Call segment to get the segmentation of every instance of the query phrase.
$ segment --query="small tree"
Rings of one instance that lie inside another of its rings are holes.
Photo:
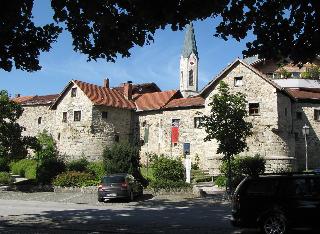
[[[320,79],[320,66],[318,66],[312,65],[309,69],[301,74],[302,78],[309,79]]]
[[[209,105],[211,108],[210,115],[205,115],[204,118],[203,125],[207,134],[204,140],[209,141],[215,138],[218,142],[218,146],[217,153],[224,155],[223,160],[227,160],[228,164],[228,180],[227,187],[229,193],[231,190],[231,159],[236,155],[242,152],[247,147],[246,138],[252,134],[251,127],[252,129],[252,124],[245,121],[245,117],[247,117],[245,94],[239,93],[231,94],[228,85],[222,81],[219,84],[218,94],[213,95],[212,99]]]
[[[146,185],[147,182],[143,177],[140,172],[139,167],[140,169],[140,161],[139,150],[137,147],[133,146],[128,143],[117,143],[110,147],[106,147],[103,153],[103,156],[106,174],[121,173],[130,173],[144,185]]]
[[[28,153],[27,148],[36,149],[38,146],[36,138],[21,135],[24,128],[19,125],[17,121],[23,112],[23,108],[17,103],[11,100],[10,99],[7,91],[3,90],[0,93],[0,157],[8,161],[16,159],[21,159],[25,157]]]

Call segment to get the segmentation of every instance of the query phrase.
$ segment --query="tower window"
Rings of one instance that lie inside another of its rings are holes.
[[[191,69],[189,72],[189,86],[193,86],[194,84],[193,74],[193,70]]]
[[[319,121],[320,121],[320,110],[319,109],[315,109],[314,112],[314,120]]]
[[[74,121],[81,121],[81,111],[74,111]]]
[[[234,85],[235,87],[239,87],[243,85],[243,77],[241,76],[239,77],[234,77]]]
[[[298,111],[297,113],[296,111],[296,119],[298,120],[302,120],[302,112]]]
[[[39,126],[42,122],[42,117],[39,117],[38,120],[38,121]]]
[[[72,88],[71,93],[71,97],[76,97],[77,92],[77,88]]]

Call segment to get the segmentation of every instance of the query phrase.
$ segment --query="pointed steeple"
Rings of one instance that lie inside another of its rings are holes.
[[[197,57],[198,59],[198,54],[197,49],[195,37],[194,30],[192,22],[187,26],[187,28],[185,36],[184,44],[182,52],[182,56],[185,58],[187,58],[191,55],[192,51]]]

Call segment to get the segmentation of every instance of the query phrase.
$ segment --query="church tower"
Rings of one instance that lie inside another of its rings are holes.
[[[187,27],[182,54],[180,60],[180,90],[183,96],[183,97],[187,97],[194,96],[198,95],[198,59],[199,61],[198,55],[193,25],[191,22]]]

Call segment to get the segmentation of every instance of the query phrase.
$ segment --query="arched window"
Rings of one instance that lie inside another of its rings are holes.
[[[191,69],[189,72],[189,86],[193,86],[194,84],[193,74],[193,70]]]

